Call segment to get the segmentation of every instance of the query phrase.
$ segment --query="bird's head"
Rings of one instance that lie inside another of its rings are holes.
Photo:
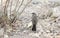
[[[34,15],[35,15],[35,13],[31,13]]]

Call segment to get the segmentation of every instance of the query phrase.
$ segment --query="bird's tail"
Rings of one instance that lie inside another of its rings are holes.
[[[36,31],[36,24],[33,24],[32,31]]]

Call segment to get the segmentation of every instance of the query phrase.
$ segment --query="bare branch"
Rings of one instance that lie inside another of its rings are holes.
[[[17,0],[16,5],[14,10],[15,12],[18,5],[19,0]]]
[[[8,4],[9,6],[9,1],[11,0],[6,0],[4,8],[4,15],[6,15]]]
[[[10,20],[11,18],[11,14],[12,4],[13,0],[11,1],[10,10]]]
[[[20,8],[23,4],[24,0],[22,0],[21,4],[19,6],[17,11],[15,12],[18,12]]]
[[[22,11],[21,11],[19,15],[21,15],[25,9],[32,0],[30,0],[25,6]]]

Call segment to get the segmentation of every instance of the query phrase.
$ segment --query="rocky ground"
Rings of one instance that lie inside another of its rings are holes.
[[[21,15],[22,16],[19,16],[18,21],[17,19],[15,23],[13,23],[14,27],[13,28],[14,30],[10,32],[8,31],[10,29],[10,28],[6,27],[9,29],[7,30],[6,29],[7,33],[6,31],[5,35],[3,34],[4,28],[0,28],[0,31],[1,35],[0,33],[0,38],[60,38],[60,4],[59,0],[45,0],[47,1],[43,0],[32,0],[25,9]],[[37,29],[37,30],[38,31],[34,32],[31,30],[32,26],[31,20],[32,18],[31,19],[32,15],[31,13],[34,13],[32,12],[36,13],[38,20],[37,26],[36,24],[37,28],[36,26]],[[21,8],[19,12],[21,11],[21,9],[23,9],[25,4],[23,4]],[[26,1],[28,0],[24,1],[24,3],[28,2]],[[17,14],[19,15],[19,13]],[[2,36],[4,35],[4,37]]]

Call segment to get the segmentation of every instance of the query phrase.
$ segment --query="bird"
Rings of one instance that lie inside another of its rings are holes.
[[[37,16],[36,13],[32,13],[32,23],[33,27],[32,25],[32,31],[36,31],[37,20]]]

